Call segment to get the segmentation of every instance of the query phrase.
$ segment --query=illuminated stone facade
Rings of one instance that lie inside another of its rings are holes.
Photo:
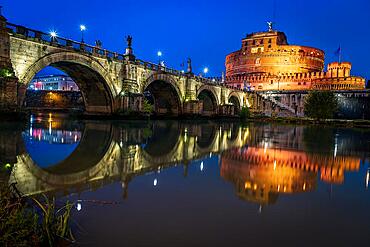
[[[288,44],[286,35],[282,32],[271,30],[271,31],[248,34],[246,38],[242,40],[242,48],[239,50],[230,54],[226,58],[226,82],[230,85],[240,88],[259,91],[276,90],[360,90],[365,88],[365,79],[363,78],[350,75],[351,63],[347,62],[335,62],[328,65],[327,72],[324,71],[324,62],[325,52],[316,48]]]

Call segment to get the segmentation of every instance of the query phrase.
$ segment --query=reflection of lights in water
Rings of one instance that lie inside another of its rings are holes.
[[[200,170],[203,171],[204,167],[204,165],[203,160],[200,165]]]
[[[33,130],[31,125],[29,131],[30,139],[32,139],[32,132]]]
[[[366,188],[367,190],[369,186],[370,172],[370,167],[367,171],[366,178]]]
[[[77,142],[77,135],[74,136],[74,141]]]
[[[155,186],[157,186],[158,180],[156,179],[154,179],[153,184]]]
[[[64,142],[64,138],[62,136],[61,141],[63,144]]]
[[[69,135],[70,136],[72,136],[72,132],[70,130]]]
[[[303,186],[303,191],[305,191],[306,187],[306,183],[304,183]]]
[[[267,150],[268,144],[266,141],[264,144],[264,154],[266,154]]]
[[[338,150],[337,138],[338,134],[336,134],[335,138],[334,153],[334,159],[337,155],[337,148]]]
[[[82,208],[82,205],[79,201],[76,205],[77,212],[78,210],[79,212]]]
[[[280,190],[280,185],[278,185],[278,189],[277,187],[278,193]]]
[[[276,160],[274,160],[274,164],[273,169],[276,170],[276,164],[277,164]]]
[[[210,159],[212,156],[212,151],[209,155]]]
[[[49,125],[49,135],[53,134],[52,133],[52,123],[50,120]]]

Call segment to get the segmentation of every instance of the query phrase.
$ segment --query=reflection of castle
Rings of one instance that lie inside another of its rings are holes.
[[[329,183],[344,183],[344,171],[358,171],[360,166],[360,159],[351,157],[340,156],[334,157],[322,155],[310,155],[302,151],[298,151],[286,149],[276,149],[249,147],[244,149],[234,149],[223,153],[221,157],[221,176],[235,185],[239,197],[246,200],[262,204],[270,204],[276,201],[279,194],[304,192],[314,190],[316,187],[318,173],[320,172],[320,179]]]
[[[335,62],[328,65],[327,72],[323,72],[324,66],[324,51],[311,47],[292,45],[288,44],[286,35],[282,32],[276,31],[270,26],[269,31],[248,34],[246,38],[242,40],[242,48],[239,50],[230,54],[226,58],[226,80],[228,84],[241,88],[248,88],[252,90],[307,90],[311,89],[328,90],[360,90],[365,88],[365,79],[360,77],[350,76],[351,63],[347,62]]]

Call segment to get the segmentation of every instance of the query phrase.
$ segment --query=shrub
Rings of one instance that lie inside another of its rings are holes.
[[[241,111],[240,112],[240,118],[244,120],[250,118],[250,111],[248,107],[242,107]]]
[[[328,119],[333,118],[334,114],[337,110],[338,106],[338,101],[334,93],[329,91],[313,91],[308,94],[308,95],[305,101],[305,114],[309,117],[317,119]]]

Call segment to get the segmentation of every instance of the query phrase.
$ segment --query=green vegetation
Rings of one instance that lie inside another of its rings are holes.
[[[154,111],[154,106],[151,104],[150,104],[148,100],[144,98],[143,103],[143,112],[149,115]]]
[[[1,69],[0,70],[0,77],[11,77],[13,75],[13,71],[11,69],[3,68]]]
[[[243,120],[247,120],[246,119],[250,118],[251,114],[250,115],[250,111],[248,107],[242,107],[242,108],[239,115],[241,116],[239,117]]]
[[[305,114],[309,117],[317,119],[328,119],[333,118],[334,114],[337,110],[338,106],[338,101],[334,93],[329,91],[313,91],[308,94],[308,95],[305,102]]]
[[[35,198],[21,197],[15,196],[6,185],[0,185],[0,242],[5,246],[54,246],[61,245],[73,242],[73,238],[70,226],[70,222],[71,210],[74,205],[68,202],[61,208],[56,208],[54,199],[51,201],[44,195],[41,200]]]

